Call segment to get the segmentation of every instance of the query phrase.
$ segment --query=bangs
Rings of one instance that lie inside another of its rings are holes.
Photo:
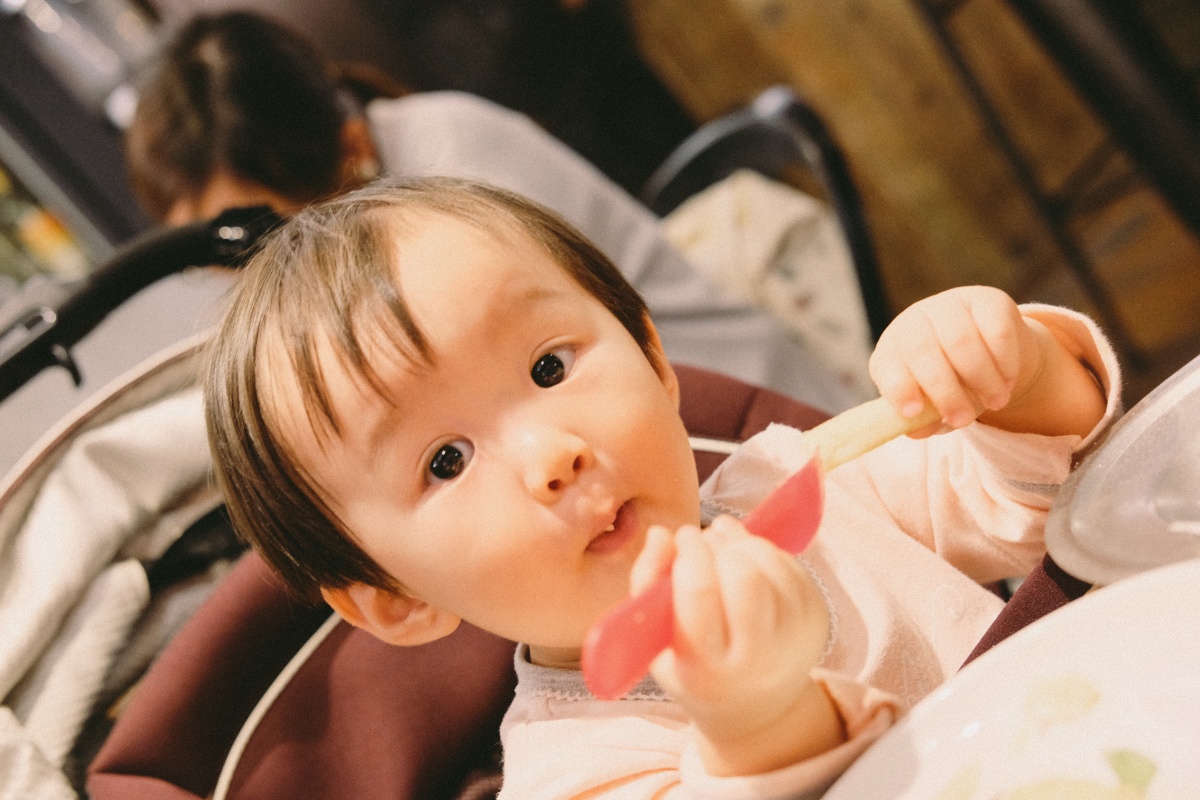
[[[332,353],[344,370],[387,401],[388,393],[376,365],[390,353],[413,364],[432,364],[432,356],[424,335],[417,327],[399,289],[394,257],[394,224],[377,212],[341,220],[325,220],[303,215],[281,240],[273,239],[261,253],[262,262],[273,274],[262,279],[277,284],[267,294],[273,300],[257,323],[261,326],[256,356],[261,359],[260,381],[272,373],[293,375],[311,427],[316,432],[341,436],[343,425],[328,395],[321,353]],[[287,270],[286,260],[308,264],[304,270]],[[285,357],[284,364],[270,357],[273,352]]]

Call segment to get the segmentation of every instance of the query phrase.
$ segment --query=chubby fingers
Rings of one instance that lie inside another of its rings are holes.
[[[1004,292],[988,287],[965,287],[930,297],[907,309],[883,335],[869,366],[881,394],[905,417],[917,416],[926,404],[934,405],[946,427],[959,428],[971,423],[982,411],[1001,409],[1009,403],[1022,371],[1022,337],[1030,335],[1015,303]],[[942,425],[935,425],[914,434],[919,437],[935,432]]]
[[[802,586],[795,573],[800,569],[794,560],[765,539],[751,535],[733,517],[721,516],[703,533],[694,530],[681,530],[677,539],[678,553],[673,574],[676,607],[677,645],[709,661],[732,661],[753,656],[756,649],[775,636],[786,610],[805,602]]]
[[[674,537],[666,527],[659,525],[653,525],[648,528],[645,542],[631,569],[630,578],[630,594],[638,594],[645,590],[661,575],[669,570],[675,557],[675,548]]]
[[[802,683],[823,652],[829,633],[829,615],[818,588],[796,559],[762,538],[749,534],[741,523],[730,517],[720,517],[703,533],[694,528],[681,528],[676,537],[677,555],[672,570],[675,616],[674,644],[658,656],[651,668],[660,685],[683,706],[697,724],[706,719],[708,730],[735,731],[751,720],[774,714],[782,698]]]
[[[797,574],[803,572],[794,558],[763,538],[749,534],[741,523],[730,517],[717,517],[708,533],[724,555],[719,562],[718,578],[720,582],[728,628],[726,651],[731,661],[754,658],[765,642],[780,641],[776,638],[789,613],[806,603],[802,580],[797,580]]]
[[[677,553],[672,572],[676,627],[674,648],[685,658],[711,659],[714,655],[723,652],[729,639],[716,554],[709,537],[694,526],[686,526],[677,532],[675,542]]]

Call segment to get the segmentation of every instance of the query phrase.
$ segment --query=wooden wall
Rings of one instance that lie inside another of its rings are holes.
[[[695,118],[702,122],[740,105],[774,82],[789,83],[824,116],[843,146],[864,195],[887,286],[896,308],[956,284],[985,283],[1002,287],[1021,300],[1053,301],[1097,313],[1019,178],[1018,170],[986,126],[981,112],[915,0],[627,0],[643,55]],[[1149,355],[1200,339],[1200,245],[1116,152],[1099,171],[1084,162],[1105,152],[1106,133],[1001,0],[966,0],[949,19],[948,30],[1019,151],[1021,163],[1044,191],[1059,192],[1078,174],[1092,175],[1091,200],[1065,210],[1070,242],[1082,252],[1111,296],[1134,349]],[[1194,0],[1189,13],[1179,0],[1157,0],[1177,21],[1198,15]]]

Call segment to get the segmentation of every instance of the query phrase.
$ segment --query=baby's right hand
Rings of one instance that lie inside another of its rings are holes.
[[[961,428],[975,420],[1006,430],[1053,436],[1070,434],[1086,437],[1105,415],[1108,403],[1107,393],[1084,357],[1084,347],[1064,331],[1055,331],[1034,315],[1025,315],[1012,298],[997,288],[963,285],[923,299],[903,310],[882,334],[868,366],[882,396],[904,417],[915,417],[927,403],[938,410],[942,421],[910,434],[917,438],[938,432],[943,428]]]
[[[825,692],[811,680],[810,673],[824,652],[830,629],[828,609],[818,586],[797,560],[766,540],[752,535],[732,517],[719,517],[706,532],[687,525],[673,536],[663,527],[652,528],[631,576],[633,592],[640,592],[670,564],[674,589],[675,641],[652,665],[652,674],[665,691],[682,706],[697,728],[700,752],[710,773],[717,775],[745,775],[781,768],[830,749],[842,741],[841,724]]]

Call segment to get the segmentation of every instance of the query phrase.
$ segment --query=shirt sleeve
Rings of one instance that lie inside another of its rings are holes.
[[[1059,489],[1082,454],[1097,443],[1120,412],[1121,375],[1113,349],[1093,321],[1075,311],[1042,305],[1025,305],[1021,312],[1047,325],[1072,346],[1097,381],[1106,398],[1105,415],[1086,436],[1067,435],[1054,437],[1008,432],[978,423],[955,433],[917,441],[904,437],[851,465],[839,479],[857,483],[859,492],[873,491],[906,533],[929,547],[976,581],[985,582],[1028,573],[1045,554],[1044,529],[1046,516]]]
[[[820,755],[772,772],[749,776],[718,777],[708,774],[694,745],[688,744],[681,761],[680,773],[682,796],[690,800],[743,800],[751,797],[757,800],[797,800],[820,797],[839,776],[877,739],[892,726],[901,713],[899,702],[893,696],[834,672],[818,668],[813,670],[813,677],[832,700],[845,728],[847,740],[837,747]]]

